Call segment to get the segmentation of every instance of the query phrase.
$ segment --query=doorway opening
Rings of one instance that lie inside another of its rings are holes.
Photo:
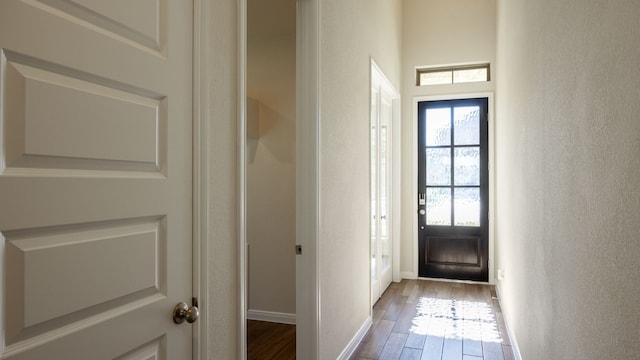
[[[279,343],[289,355],[295,356],[296,292],[295,238],[296,132],[296,0],[276,0],[267,2],[255,0],[246,0],[246,97],[245,106],[246,132],[245,162],[246,266],[246,302],[247,334],[243,339],[247,342],[247,358],[268,359],[275,346],[271,338],[256,335],[264,331],[271,332],[283,330]],[[278,358],[288,358],[281,351]],[[267,341],[268,346],[263,347],[261,341]]]

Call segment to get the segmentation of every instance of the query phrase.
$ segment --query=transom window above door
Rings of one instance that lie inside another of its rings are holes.
[[[468,65],[428,67],[416,69],[416,85],[419,86],[454,84],[474,82],[485,82],[490,81],[490,63],[482,63],[480,64],[472,64]]]

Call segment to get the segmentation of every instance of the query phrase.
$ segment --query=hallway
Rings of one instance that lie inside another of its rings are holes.
[[[356,351],[353,360],[364,359],[468,360],[510,360],[514,358],[505,327],[494,286],[421,280],[403,280],[399,283],[392,283],[374,307],[373,314],[373,324]]]

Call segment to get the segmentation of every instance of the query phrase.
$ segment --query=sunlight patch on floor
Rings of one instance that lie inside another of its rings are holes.
[[[420,297],[418,304],[416,314],[413,319],[410,332],[420,335],[443,337],[449,339],[460,339],[490,342],[503,343],[497,324],[496,319],[490,306],[483,302],[479,302],[450,299],[442,299],[426,297]]]

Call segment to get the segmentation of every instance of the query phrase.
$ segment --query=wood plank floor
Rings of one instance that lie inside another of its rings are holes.
[[[259,321],[247,320],[247,360],[287,360],[296,358],[296,334],[295,325],[284,324]]]
[[[373,308],[373,325],[355,352],[351,359],[452,360],[514,360],[513,353],[506,332],[504,322],[494,287],[488,285],[442,282],[423,280],[404,280],[398,284],[393,282]]]

